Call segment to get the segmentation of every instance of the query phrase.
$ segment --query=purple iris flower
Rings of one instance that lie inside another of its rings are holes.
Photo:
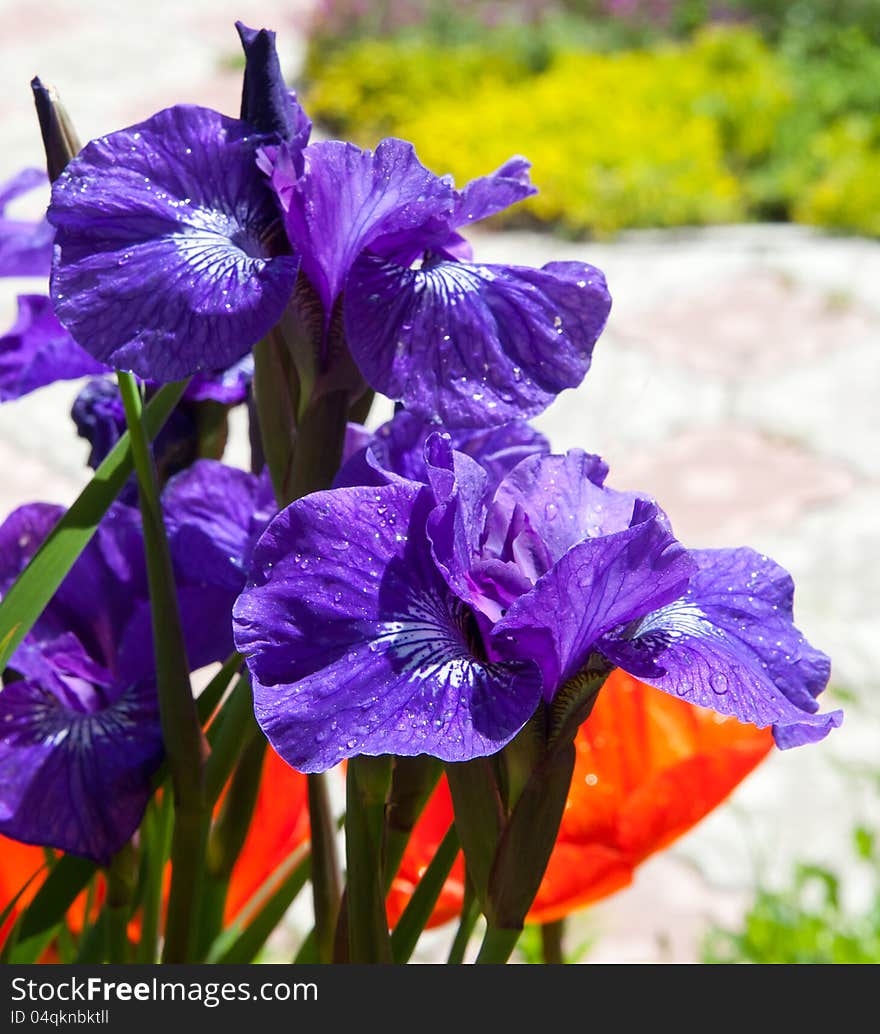
[[[525,159],[517,158],[459,190],[421,165],[410,143],[388,138],[371,153],[338,140],[307,145],[310,123],[281,80],[272,34],[240,28],[247,57],[241,122],[195,106],[169,108],[143,123],[90,143],[55,182],[49,216],[58,231],[51,291],[58,315],[79,342],[100,360],[161,382],[229,364],[241,356],[277,323],[289,300],[300,267],[323,305],[324,331],[317,368],[332,366],[331,319],[340,303],[348,346],[366,382],[418,414],[456,426],[500,424],[541,411],[562,389],[578,385],[584,376],[611,304],[602,273],[585,263],[551,263],[542,269],[474,264],[459,230],[534,193]]]
[[[45,218],[35,222],[11,219],[4,214],[9,203],[18,197],[48,182],[45,172],[31,168],[23,170],[0,187],[0,276],[47,276],[51,265],[54,231]]]
[[[401,411],[372,434],[356,425],[349,425],[343,464],[332,487],[344,487],[387,484],[390,476],[422,482],[428,481],[424,447],[436,428],[408,411]],[[546,438],[523,420],[516,420],[504,425],[482,429],[460,429],[449,433],[453,448],[477,460],[485,470],[492,489],[522,460],[531,455],[550,453],[550,445]]]
[[[28,294],[17,297],[18,315],[15,323],[0,339],[0,402],[15,400],[53,382],[112,372],[112,367],[100,361],[81,348],[55,315],[51,299],[47,295]],[[3,218],[3,210],[8,201],[33,187],[47,183],[46,173],[26,168],[0,189],[0,276],[36,276],[47,277],[50,269],[55,231],[45,218],[37,223],[15,221]],[[191,401],[211,400],[232,406],[246,399],[253,374],[253,356],[246,355],[224,369],[196,374],[186,389],[185,398]]]
[[[408,409],[452,427],[499,424],[542,411],[562,389],[579,385],[589,367],[593,348],[610,310],[610,299],[602,272],[584,263],[551,263],[539,270],[524,267],[478,265],[466,260],[471,252],[458,230],[533,194],[526,161],[516,156],[493,173],[456,190],[449,177],[438,177],[420,164],[411,143],[387,138],[372,153],[339,141],[318,142],[303,151],[304,172],[293,180],[276,161],[271,179],[285,213],[286,232],[328,316],[341,295],[346,337],[351,353],[369,385],[392,398],[402,400]]]
[[[47,845],[106,863],[136,830],[152,790],[152,778],[163,758],[147,586],[139,513],[134,508],[115,503],[10,663],[0,695],[0,833],[25,842]],[[244,566],[253,541],[271,514],[258,512],[266,491],[260,479],[211,461],[201,461],[170,481],[162,498],[174,556],[180,606],[189,661],[193,669],[224,658],[232,651],[231,607],[244,582]],[[34,503],[16,510],[0,528],[0,593],[6,591],[59,519],[61,507]]]
[[[0,692],[0,832],[15,839],[47,845],[106,862],[136,829],[150,793],[150,780],[163,756],[154,671],[141,641],[149,629],[146,580],[138,512],[116,504],[32,630],[11,660],[12,679]],[[60,507],[34,503],[16,510],[0,528],[0,587],[6,590],[63,513]]]
[[[79,343],[103,363],[131,370],[146,379],[168,381],[232,365],[277,323],[291,295],[299,263],[293,256],[276,253],[279,232],[283,238],[277,207],[255,166],[257,150],[272,141],[244,123],[198,106],[180,106],[162,111],[146,121],[88,144],[54,183],[49,218],[56,228],[56,255],[50,288],[58,316]]]
[[[449,762],[496,752],[515,735],[538,707],[588,664],[617,665],[668,693],[760,726],[771,725],[781,748],[819,739],[841,722],[840,712],[818,715],[816,698],[828,681],[829,660],[807,643],[792,623],[792,579],[773,562],[747,549],[688,552],[674,537],[664,514],[651,499],[605,487],[606,464],[580,450],[553,456],[536,450],[495,483],[479,456],[455,451],[448,435],[434,434],[426,441],[422,480],[387,470],[384,484],[375,484],[384,443],[374,445],[369,487],[343,487],[294,502],[272,521],[255,550],[250,582],[234,607],[235,639],[251,670],[258,721],[279,753],[298,769],[317,772],[355,754],[431,754]]]

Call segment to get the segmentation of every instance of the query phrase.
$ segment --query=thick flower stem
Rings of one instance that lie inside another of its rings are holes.
[[[154,797],[149,807],[143,831],[143,848],[145,855],[145,882],[142,898],[142,910],[141,929],[135,960],[142,964],[155,964],[157,958],[162,907],[163,877],[170,846],[173,816],[170,795],[164,791],[160,797]]]
[[[394,759],[391,788],[388,805],[385,835],[385,855],[384,860],[385,890],[389,891],[400,865],[414,828],[438,782],[442,773],[442,762],[422,754],[415,757],[398,757]]]
[[[249,832],[259,792],[267,743],[259,731],[252,713],[240,717],[232,711],[218,739],[228,739],[230,734],[239,737],[240,757],[230,780],[220,813],[209,835],[206,862],[205,889],[200,924],[199,957],[203,958],[222,929],[225,909],[233,869]],[[212,788],[210,761],[222,755],[212,753],[206,772],[209,803],[214,804],[214,791],[218,796],[225,783]],[[250,700],[250,691],[245,696]]]
[[[508,961],[522,933],[522,929],[509,929],[497,927],[490,924],[487,928],[476,962],[480,964],[503,964]]]
[[[385,907],[384,881],[382,868],[385,811],[391,776],[391,758],[360,756],[351,759],[348,764],[346,813],[347,911],[349,957],[350,963],[385,963],[393,961]]]
[[[154,465],[142,419],[142,401],[137,382],[131,373],[119,372],[118,377],[130,437],[135,470],[138,481],[152,619],[161,726],[175,802],[175,822],[172,843],[172,875],[163,958],[167,962],[188,962],[194,944],[207,828],[204,787],[202,735],[189,678],[189,669],[171,559],[166,535]]]
[[[255,407],[260,427],[260,441],[280,508],[305,495],[330,487],[340,464],[349,409],[348,393],[343,391],[329,393],[302,405],[300,381],[281,331],[277,329],[255,347]],[[324,774],[308,775],[308,794],[312,852],[312,882],[316,938],[319,961],[331,962],[341,895],[340,869],[336,845],[336,832]]]
[[[105,905],[106,933],[106,946],[105,957],[109,963],[124,963],[129,961],[128,955],[130,946],[127,934],[127,925],[131,914],[138,873],[138,863],[137,854],[132,844],[128,843],[113,858],[107,870],[107,896]]]
[[[331,810],[326,778],[323,774],[312,774],[307,777],[307,782],[312,860],[312,886],[315,921],[315,938],[318,960],[322,963],[332,963],[337,922],[342,894],[341,880],[337,854],[337,831]]]
[[[564,918],[556,921],[542,924],[541,929],[542,948],[543,960],[545,964],[561,964],[565,962],[563,946],[565,923]]]

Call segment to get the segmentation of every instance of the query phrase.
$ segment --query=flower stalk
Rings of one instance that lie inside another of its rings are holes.
[[[346,915],[348,930],[348,961],[352,963],[385,963],[393,961],[385,905],[385,885],[382,862],[386,804],[391,782],[391,758],[387,756],[378,757],[360,756],[349,761],[347,774],[346,821],[346,850],[347,872]]]
[[[203,740],[189,678],[189,669],[172,566],[152,457],[142,420],[142,398],[134,375],[120,371],[118,377],[130,437],[139,492],[147,567],[161,723],[175,803],[175,819],[171,850],[172,874],[163,960],[167,962],[183,962],[189,960],[194,944],[208,825],[204,781]]]

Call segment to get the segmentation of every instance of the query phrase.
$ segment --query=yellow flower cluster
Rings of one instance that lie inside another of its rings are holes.
[[[870,118],[851,117],[838,122],[814,140],[812,158],[822,167],[822,172],[807,188],[795,203],[794,214],[799,221],[822,226],[830,226],[880,237],[880,117]]]
[[[319,68],[313,60],[307,105],[319,121],[368,145],[388,133],[413,140],[424,163],[440,172],[452,172],[459,183],[492,169],[509,157],[511,145],[534,161],[533,177],[541,193],[519,208],[534,218],[574,232],[608,235],[624,227],[667,226],[740,220],[747,215],[747,193],[739,176],[771,148],[776,122],[791,102],[786,75],[757,35],[744,29],[706,31],[687,44],[608,54],[574,50],[556,52],[543,69],[535,70],[518,54],[463,47],[440,50],[424,45],[404,48],[387,41],[364,41],[337,53]]]

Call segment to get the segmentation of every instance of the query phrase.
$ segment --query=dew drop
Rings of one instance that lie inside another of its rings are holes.
[[[719,695],[725,694],[729,690],[728,678],[723,672],[714,672],[709,679],[709,685],[713,692]]]

